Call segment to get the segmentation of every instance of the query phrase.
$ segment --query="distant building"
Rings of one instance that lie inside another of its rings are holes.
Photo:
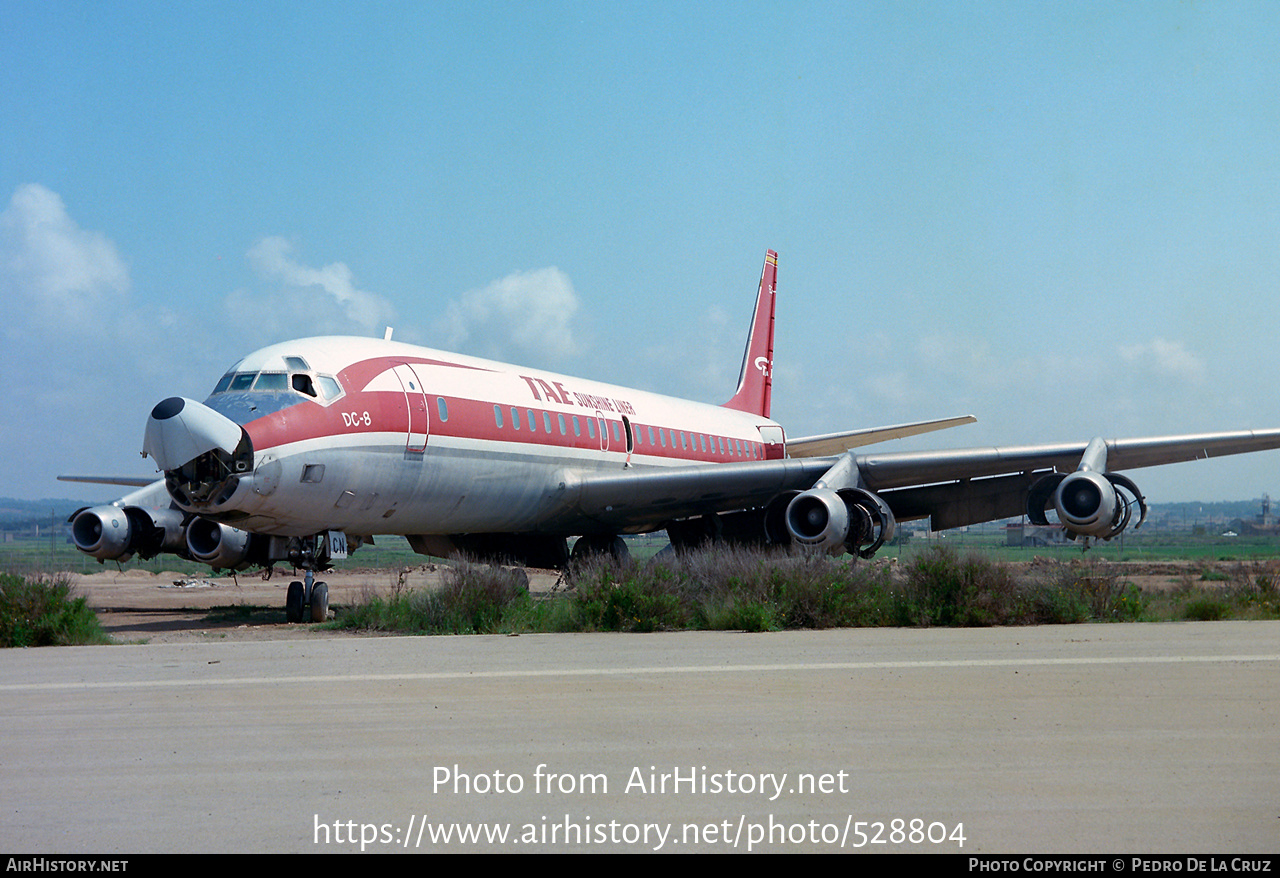
[[[1230,527],[1238,534],[1249,536],[1265,535],[1273,536],[1280,532],[1280,524],[1271,512],[1269,494],[1264,494],[1261,499],[1261,510],[1254,518],[1252,522],[1241,519],[1233,520]]]
[[[1043,526],[1031,524],[1024,522],[1006,524],[1006,545],[1016,547],[1034,547],[1041,546],[1062,545],[1067,542],[1066,531],[1058,525]]]

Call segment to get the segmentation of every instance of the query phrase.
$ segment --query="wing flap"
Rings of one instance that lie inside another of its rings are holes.
[[[1021,515],[1025,511],[1027,491],[1045,472],[1043,471],[990,478],[960,481],[914,488],[908,488],[885,492],[882,496],[889,505],[898,521],[902,521],[930,518],[930,529],[936,531]]]

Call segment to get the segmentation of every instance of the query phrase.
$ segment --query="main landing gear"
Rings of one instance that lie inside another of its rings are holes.
[[[314,582],[314,571],[307,569],[304,573],[304,581],[292,581],[288,588],[286,600],[286,620],[289,624],[302,622],[309,608],[310,622],[322,622],[327,620],[329,601],[327,582]]]

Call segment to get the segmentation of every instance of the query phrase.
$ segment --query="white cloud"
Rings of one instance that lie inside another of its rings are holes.
[[[0,258],[7,287],[11,282],[28,315],[56,318],[62,322],[89,323],[106,315],[99,310],[105,301],[113,310],[130,288],[129,270],[112,242],[104,233],[82,229],[68,214],[62,199],[58,194],[38,184],[20,185],[15,191],[8,206],[0,215]]]
[[[524,272],[516,272],[476,290],[469,291],[447,306],[445,334],[450,348],[468,347],[486,356],[510,358],[512,348],[521,353],[563,359],[579,350],[570,324],[580,305],[569,277],[557,268],[549,267]]]
[[[10,405],[23,416],[0,430],[0,483],[19,496],[52,496],[73,494],[53,479],[58,472],[105,472],[144,476],[149,468],[129,465],[137,445],[142,420],[123,420],[120,413],[143,413],[157,397],[155,379],[163,348],[146,341],[157,333],[157,317],[153,312],[140,313],[132,300],[130,270],[112,240],[102,232],[83,229],[69,214],[61,196],[40,184],[19,185],[0,216],[0,296],[7,307],[0,348],[0,369],[11,392]]]
[[[1180,342],[1157,337],[1146,343],[1120,347],[1119,352],[1122,359],[1132,367],[1157,378],[1200,384],[1205,380],[1206,368],[1203,360],[1190,351]]]
[[[273,236],[262,239],[249,250],[247,256],[252,266],[264,276],[278,279],[305,295],[293,304],[303,304],[301,308],[291,308],[290,324],[309,323],[314,329],[341,330],[324,317],[329,309],[325,308],[326,300],[314,301],[313,296],[316,287],[328,294],[329,300],[341,307],[341,316],[365,330],[377,330],[391,321],[395,311],[386,299],[376,294],[361,290],[355,286],[353,274],[345,263],[335,262],[318,269],[305,266],[292,258],[292,245],[283,237]],[[306,308],[308,300],[319,308]]]

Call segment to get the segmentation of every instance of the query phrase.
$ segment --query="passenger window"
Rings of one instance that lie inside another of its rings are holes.
[[[562,436],[567,435],[567,429],[565,416],[562,413],[558,415],[558,424],[560,433]]]
[[[439,419],[442,423],[448,421],[448,410],[446,400],[442,397],[437,397],[437,403]]]
[[[513,424],[513,429],[517,431],[521,429],[521,422],[518,409],[512,406],[511,411],[511,417]]]
[[[496,425],[500,430],[503,426],[503,418],[500,406],[496,405],[494,407],[495,421]]]
[[[528,427],[531,432],[536,432],[536,421],[534,412],[531,410],[526,410]]]

